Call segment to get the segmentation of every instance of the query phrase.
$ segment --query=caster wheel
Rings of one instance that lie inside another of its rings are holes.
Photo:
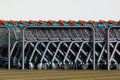
[[[95,68],[98,69],[100,68],[100,65],[96,65]]]
[[[112,63],[110,66],[110,70],[112,67]]]
[[[22,67],[21,63],[18,63],[17,67],[18,65],[18,68],[22,68]]]
[[[120,70],[120,64],[117,64],[116,67],[117,70]]]
[[[76,64],[76,69],[81,69],[81,64]]]
[[[69,65],[64,65],[64,69],[66,70],[69,69]]]
[[[45,71],[47,68],[47,64],[43,64],[42,67]]]
[[[29,67],[30,69],[34,69],[34,64],[33,63],[29,63]]]
[[[84,64],[82,66],[83,71],[84,70],[88,69],[88,65]]]
[[[76,65],[74,63],[72,66],[72,69],[75,69],[76,67]]]
[[[53,63],[52,64],[52,69],[54,70],[58,69],[58,68],[57,64]]]
[[[111,64],[110,67],[112,69],[116,67],[116,65],[115,64]]]
[[[38,63],[40,64],[37,64],[37,67],[40,71],[42,68],[42,63]]]
[[[15,63],[13,63],[13,66],[17,66],[17,64]]]

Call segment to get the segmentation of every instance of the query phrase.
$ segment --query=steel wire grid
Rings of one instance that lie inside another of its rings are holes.
[[[37,37],[36,40],[37,42],[36,43],[32,43],[33,46],[35,46],[31,54],[31,57],[30,55],[28,60],[30,65],[31,63],[32,65],[28,67],[34,68],[32,67],[34,67],[33,63],[30,62],[33,62],[34,62],[38,64],[38,66],[37,64],[38,69],[43,69],[41,68],[47,69],[45,68],[50,68],[51,63],[52,64],[52,68],[56,68],[55,62],[56,64],[56,62],[60,64],[57,66],[60,66],[64,64],[64,68],[68,68],[68,66],[66,66],[66,61],[69,65],[74,63],[74,62],[79,59],[77,59],[79,55],[76,55],[74,51],[71,48],[72,45],[75,44],[73,45],[79,44],[76,42],[82,42],[80,41],[84,42],[86,39],[86,42],[89,42],[90,42],[90,38],[89,37],[89,41],[87,41],[86,36],[84,35],[85,38],[82,37],[83,40],[81,40],[81,36],[74,38],[74,37],[79,35],[77,34],[79,33],[73,33],[76,34],[78,35],[70,35],[74,32],[74,29],[72,28],[78,28],[76,29],[82,28],[80,29],[86,28],[92,30],[94,34],[94,29],[89,27],[28,27],[24,28],[23,33],[23,47],[22,51],[23,49],[22,60],[22,68],[23,70],[25,66],[24,63],[24,56],[26,55],[26,52],[24,51],[25,47],[24,43],[25,45],[27,43],[26,40],[31,41],[31,39],[26,39],[25,34],[26,36],[26,31],[24,31],[28,29],[32,29],[34,30],[34,31],[33,35]],[[82,56],[86,56],[87,57],[87,61],[89,61],[88,57],[92,60],[93,64],[95,65],[93,61],[95,60],[93,59],[91,59],[91,57],[86,54],[84,50],[81,51],[85,54]],[[35,28],[40,29],[38,28],[42,29],[41,32],[39,30],[36,32],[34,29],[37,29]],[[38,32],[43,33],[45,30],[45,33],[40,36],[37,32]],[[84,48],[85,50],[88,46],[88,43],[86,43],[86,45],[85,44]],[[38,56],[36,53],[37,56],[35,56],[35,53],[36,51],[40,54],[38,58]],[[94,47],[94,37],[92,37],[93,41],[92,40],[93,46],[91,46]],[[47,34],[46,38],[44,40],[43,35],[44,35]],[[84,34],[86,34],[88,34],[85,29]],[[94,48],[92,48],[91,52],[90,53],[93,51],[94,53]],[[73,30],[73,32],[70,31],[69,28]],[[42,47],[44,48],[39,48],[39,49],[38,51],[38,47]],[[74,55],[74,59],[72,58],[73,56],[71,55]],[[32,37],[33,39],[32,35],[31,37],[28,38],[31,38]],[[39,40],[38,38],[37,36],[39,36]],[[36,59],[34,60],[32,61],[32,59]],[[81,32],[83,30],[79,31]],[[55,30],[50,30],[53,29]],[[26,42],[25,44],[24,41]],[[59,52],[59,57],[58,55]],[[70,61],[72,60],[73,62]],[[40,63],[37,62],[39,61]],[[77,32],[79,32],[78,30]],[[42,36],[42,40],[41,38]],[[78,52],[80,52],[79,50]],[[86,63],[85,61],[84,63]],[[43,50],[40,50],[41,49]],[[25,52],[25,55],[24,54]]]
[[[105,69],[107,68],[107,45],[106,38],[107,40],[106,35],[107,37],[106,33],[108,32],[106,32],[108,28],[107,25],[107,23],[102,24],[98,22],[96,22],[93,26],[95,30],[95,44],[96,48],[95,51],[96,57],[95,55],[96,59],[96,68],[100,68]],[[99,27],[99,23],[101,26],[102,27]]]
[[[109,27],[108,31],[107,32],[107,36],[108,34],[107,39],[107,44],[108,56],[107,54],[108,60],[108,69],[109,71],[112,67],[112,69],[115,68],[120,69],[120,62],[119,58],[120,54],[120,48],[119,50],[120,44],[119,45],[120,41],[120,38],[119,40],[120,36],[119,34],[120,28],[119,26],[115,26],[113,27]]]
[[[0,59],[1,67],[7,68],[10,69],[10,31],[8,27],[4,27],[0,26],[0,39],[1,37],[0,42]]]

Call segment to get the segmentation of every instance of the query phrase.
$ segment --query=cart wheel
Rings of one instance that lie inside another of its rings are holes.
[[[81,68],[81,64],[76,64],[76,69],[80,69]]]
[[[34,64],[33,63],[29,63],[29,67],[30,69],[34,69]]]
[[[117,70],[120,70],[120,64],[117,64],[116,67]]]
[[[47,64],[44,63],[42,66],[45,71],[47,68]]]
[[[74,65],[73,63],[72,68],[75,69],[76,67],[75,63]]]
[[[58,69],[58,68],[57,64],[53,63],[52,64],[52,69],[54,70]]]
[[[38,63],[40,64],[37,64],[37,67],[40,71],[42,68],[42,63]]]
[[[95,68],[98,69],[100,68],[100,65],[96,65]]]
[[[17,66],[17,63],[13,63],[13,66]]]
[[[20,62],[18,62],[18,68],[21,68],[22,66]]]
[[[82,66],[83,71],[84,70],[88,69],[88,65],[84,64]]]
[[[110,64],[109,68],[110,66],[110,70],[112,68],[112,64]]]
[[[65,64],[64,67],[65,70],[69,69],[69,65]]]
[[[111,64],[110,67],[111,69],[115,68],[115,64]]]
[[[74,69],[74,65],[72,61],[70,64],[70,69]]]

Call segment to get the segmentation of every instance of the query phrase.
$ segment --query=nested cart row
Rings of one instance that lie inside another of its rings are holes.
[[[120,52],[119,45],[119,23],[117,22],[94,22],[90,21],[85,23],[81,25],[80,23],[74,21],[74,23],[68,24],[65,22],[61,24],[63,25],[56,25],[57,22],[52,23],[44,27],[45,23],[42,24],[38,26],[31,25],[27,26],[24,24],[20,23],[16,25],[17,24],[11,24],[10,22],[9,26],[7,22],[7,26],[1,27],[0,28],[0,33],[1,31],[0,38],[1,36],[0,45],[1,53],[0,57],[1,67],[8,67],[10,70],[10,66],[12,68],[19,68],[26,69],[24,68],[36,69],[34,68],[41,69],[95,69],[107,69],[109,70],[110,68],[115,69],[120,69],[120,64],[119,55],[120,57],[119,50]],[[1,26],[3,25],[2,23]]]
[[[40,69],[46,69],[53,68],[51,69],[63,68],[67,69],[72,68],[74,69],[78,67],[87,68],[89,64],[91,67],[91,69],[94,65],[93,62],[94,40],[93,42],[94,38],[93,32],[94,34],[94,29],[91,27],[30,27],[28,28],[24,28],[23,33],[24,33],[23,36],[23,53],[26,58],[25,59],[27,60],[22,60],[26,62],[24,63],[27,64],[29,63],[29,68],[34,68],[36,64],[37,66],[37,68]],[[29,50],[25,50],[25,48],[27,48],[27,44],[29,44],[28,46],[34,46],[32,50],[32,48],[30,48],[30,52]],[[26,37],[29,36],[31,37]]]

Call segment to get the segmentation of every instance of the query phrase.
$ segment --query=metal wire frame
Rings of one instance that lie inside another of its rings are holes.
[[[8,70],[10,70],[10,29],[8,27],[4,27],[0,26],[0,29],[3,28],[7,29],[8,33],[8,43],[7,41],[8,45]]]
[[[25,33],[26,29],[36,29],[49,28],[59,28],[60,29],[71,28],[76,29],[74,28],[83,29],[91,29],[92,31],[93,36],[92,34],[92,40],[93,54],[93,70],[95,70],[95,64],[96,66],[95,59],[95,32],[93,27],[88,27],[82,26],[78,27],[74,26],[69,27],[71,26],[65,27],[58,26],[56,27],[51,27],[41,26],[43,27],[38,26],[30,27],[28,26],[23,29],[22,38],[22,70],[26,69],[25,68],[24,57],[24,52],[25,44],[24,46],[25,38]]]
[[[109,52],[110,48],[110,39],[109,41],[110,37],[110,30],[115,29],[120,29],[120,26],[112,26],[114,27],[109,27],[107,31],[107,70],[110,70],[110,50]]]

